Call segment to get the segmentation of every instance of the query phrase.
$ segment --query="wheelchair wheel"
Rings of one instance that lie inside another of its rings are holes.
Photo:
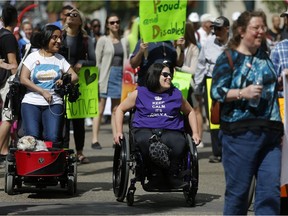
[[[75,180],[74,176],[68,176],[68,180],[67,185],[68,194],[72,196],[75,194]]]
[[[198,154],[196,146],[192,140],[191,136],[189,135],[187,135],[187,142],[189,147],[189,151],[190,157],[186,158],[188,159],[187,165],[190,170],[189,176],[190,174],[189,182],[189,186],[185,187],[183,190],[184,196],[186,200],[187,205],[190,206],[195,206],[197,191],[198,191],[199,173]]]
[[[128,164],[130,156],[130,150],[128,134],[125,133],[123,139],[120,144],[115,146],[114,156],[113,167],[113,188],[114,194],[117,199],[117,201],[122,202],[125,198],[128,185],[129,175],[129,164]]]

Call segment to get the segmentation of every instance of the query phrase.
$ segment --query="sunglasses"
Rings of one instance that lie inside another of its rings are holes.
[[[172,80],[173,76],[170,72],[169,72],[163,72],[160,74],[166,78],[167,78],[169,75]]]
[[[94,25],[93,28],[102,27],[99,25]]]
[[[118,21],[110,21],[109,23],[110,25],[114,25],[116,23],[118,26],[120,24],[120,20],[116,20]]]
[[[80,15],[77,13],[67,13],[66,16],[69,17],[67,16],[72,17],[78,17]]]

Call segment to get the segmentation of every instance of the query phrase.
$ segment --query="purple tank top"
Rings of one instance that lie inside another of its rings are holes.
[[[137,87],[138,93],[136,100],[136,109],[135,114],[133,120],[133,127],[140,128],[154,128],[175,130],[179,130],[184,131],[184,126],[183,115],[179,112],[182,104],[182,93],[176,88],[172,88],[160,94],[149,91],[146,87],[139,86]]]

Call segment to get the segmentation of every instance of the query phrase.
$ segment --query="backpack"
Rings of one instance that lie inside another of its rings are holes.
[[[11,70],[3,69],[5,68],[0,68],[0,88],[2,88],[5,84],[8,78],[12,75]],[[10,34],[13,34],[7,31],[0,31],[0,44],[1,42],[3,37]],[[0,58],[3,58],[1,55]]]

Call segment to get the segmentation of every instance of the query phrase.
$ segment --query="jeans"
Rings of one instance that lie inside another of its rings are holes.
[[[52,105],[48,106],[40,106],[26,103],[22,103],[21,109],[21,113],[23,122],[24,130],[24,134],[32,136],[39,140],[52,141],[53,143],[57,143],[62,141],[63,121],[63,105],[59,104]]]
[[[255,215],[278,215],[280,212],[280,178],[281,156],[281,148],[280,150],[281,137],[280,132],[270,131],[250,131],[234,134],[227,134],[220,130],[219,137],[223,147],[222,158],[225,173],[226,185],[224,211],[224,215],[246,215],[248,207],[248,199],[249,189],[253,175],[256,177],[255,201],[254,205]]]

